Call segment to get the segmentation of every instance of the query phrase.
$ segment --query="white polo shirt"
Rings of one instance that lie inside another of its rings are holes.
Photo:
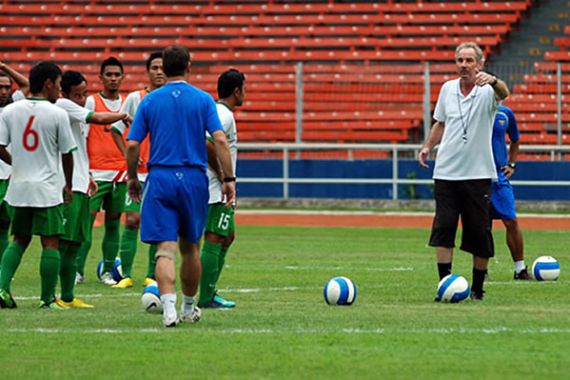
[[[475,86],[467,96],[462,95],[459,86],[460,78],[443,83],[434,112],[434,119],[445,124],[442,138],[439,146],[435,163],[433,178],[445,180],[497,179],[492,150],[492,133],[495,114],[501,102],[496,99],[494,89],[489,85]]]
[[[11,166],[5,163],[4,161],[0,160],[0,180],[4,180],[9,179],[11,172]],[[21,90],[17,90],[11,95],[12,99],[12,103],[20,100],[25,99],[25,96]],[[0,114],[1,114],[3,110],[6,107],[0,107]]]

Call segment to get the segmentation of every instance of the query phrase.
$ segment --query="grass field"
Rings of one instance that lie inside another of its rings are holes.
[[[129,290],[115,290],[95,282],[95,265],[99,258],[100,229],[96,230],[94,249],[89,259],[88,283],[77,287],[77,295],[97,307],[92,310],[37,310],[39,252],[36,241],[27,253],[13,283],[18,309],[0,311],[0,363],[3,379],[58,378],[112,379],[265,378],[337,378],[420,379],[453,378],[466,379],[567,379],[570,366],[570,283],[564,270],[570,267],[567,231],[525,231],[528,264],[538,255],[553,255],[560,261],[563,271],[560,280],[550,283],[521,283],[512,280],[512,264],[504,242],[504,230],[496,231],[497,258],[490,263],[490,280],[485,301],[456,304],[434,304],[436,269],[433,250],[425,247],[428,231],[424,229],[381,229],[253,227],[240,226],[234,248],[230,252],[220,285],[222,294],[238,303],[238,308],[228,311],[205,310],[201,322],[168,330],[162,328],[160,316],[145,313],[140,306],[140,286],[145,268],[146,252],[140,247],[135,268],[136,287]],[[348,307],[326,306],[321,290],[327,280],[336,275],[348,276],[357,284],[358,295],[355,305]],[[453,271],[471,278],[470,255],[457,251]]]

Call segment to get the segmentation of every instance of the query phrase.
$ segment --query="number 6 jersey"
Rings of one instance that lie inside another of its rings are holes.
[[[0,145],[6,146],[10,144],[12,159],[12,173],[5,200],[11,205],[18,207],[37,207],[41,208],[50,207],[63,203],[63,174],[61,168],[61,154],[69,153],[77,148],[72,134],[68,116],[66,112],[45,99],[30,98],[13,103],[6,107],[0,115]]]

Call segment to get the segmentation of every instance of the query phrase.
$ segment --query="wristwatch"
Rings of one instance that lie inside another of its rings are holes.
[[[226,183],[232,182],[236,182],[236,177],[225,177],[224,179],[223,177],[223,182]]]
[[[510,162],[509,164],[508,162],[508,167],[510,167],[512,169],[516,169],[516,163],[514,162]]]
[[[496,76],[493,76],[493,81],[489,83],[493,88],[496,84],[497,84],[498,80]]]

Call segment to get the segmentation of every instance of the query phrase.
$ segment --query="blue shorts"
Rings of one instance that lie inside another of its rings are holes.
[[[145,182],[145,186],[141,208],[141,240],[146,243],[155,243],[167,241],[177,241],[179,236],[191,243],[197,243],[202,235],[204,230],[208,211],[209,192],[208,187],[208,180],[205,172],[198,168],[173,168],[153,167],[150,172]]]
[[[509,181],[500,170],[498,176],[498,181],[492,183],[491,195],[492,207],[492,212],[491,214],[493,219],[508,220],[516,219],[515,202],[514,194],[512,186]]]

